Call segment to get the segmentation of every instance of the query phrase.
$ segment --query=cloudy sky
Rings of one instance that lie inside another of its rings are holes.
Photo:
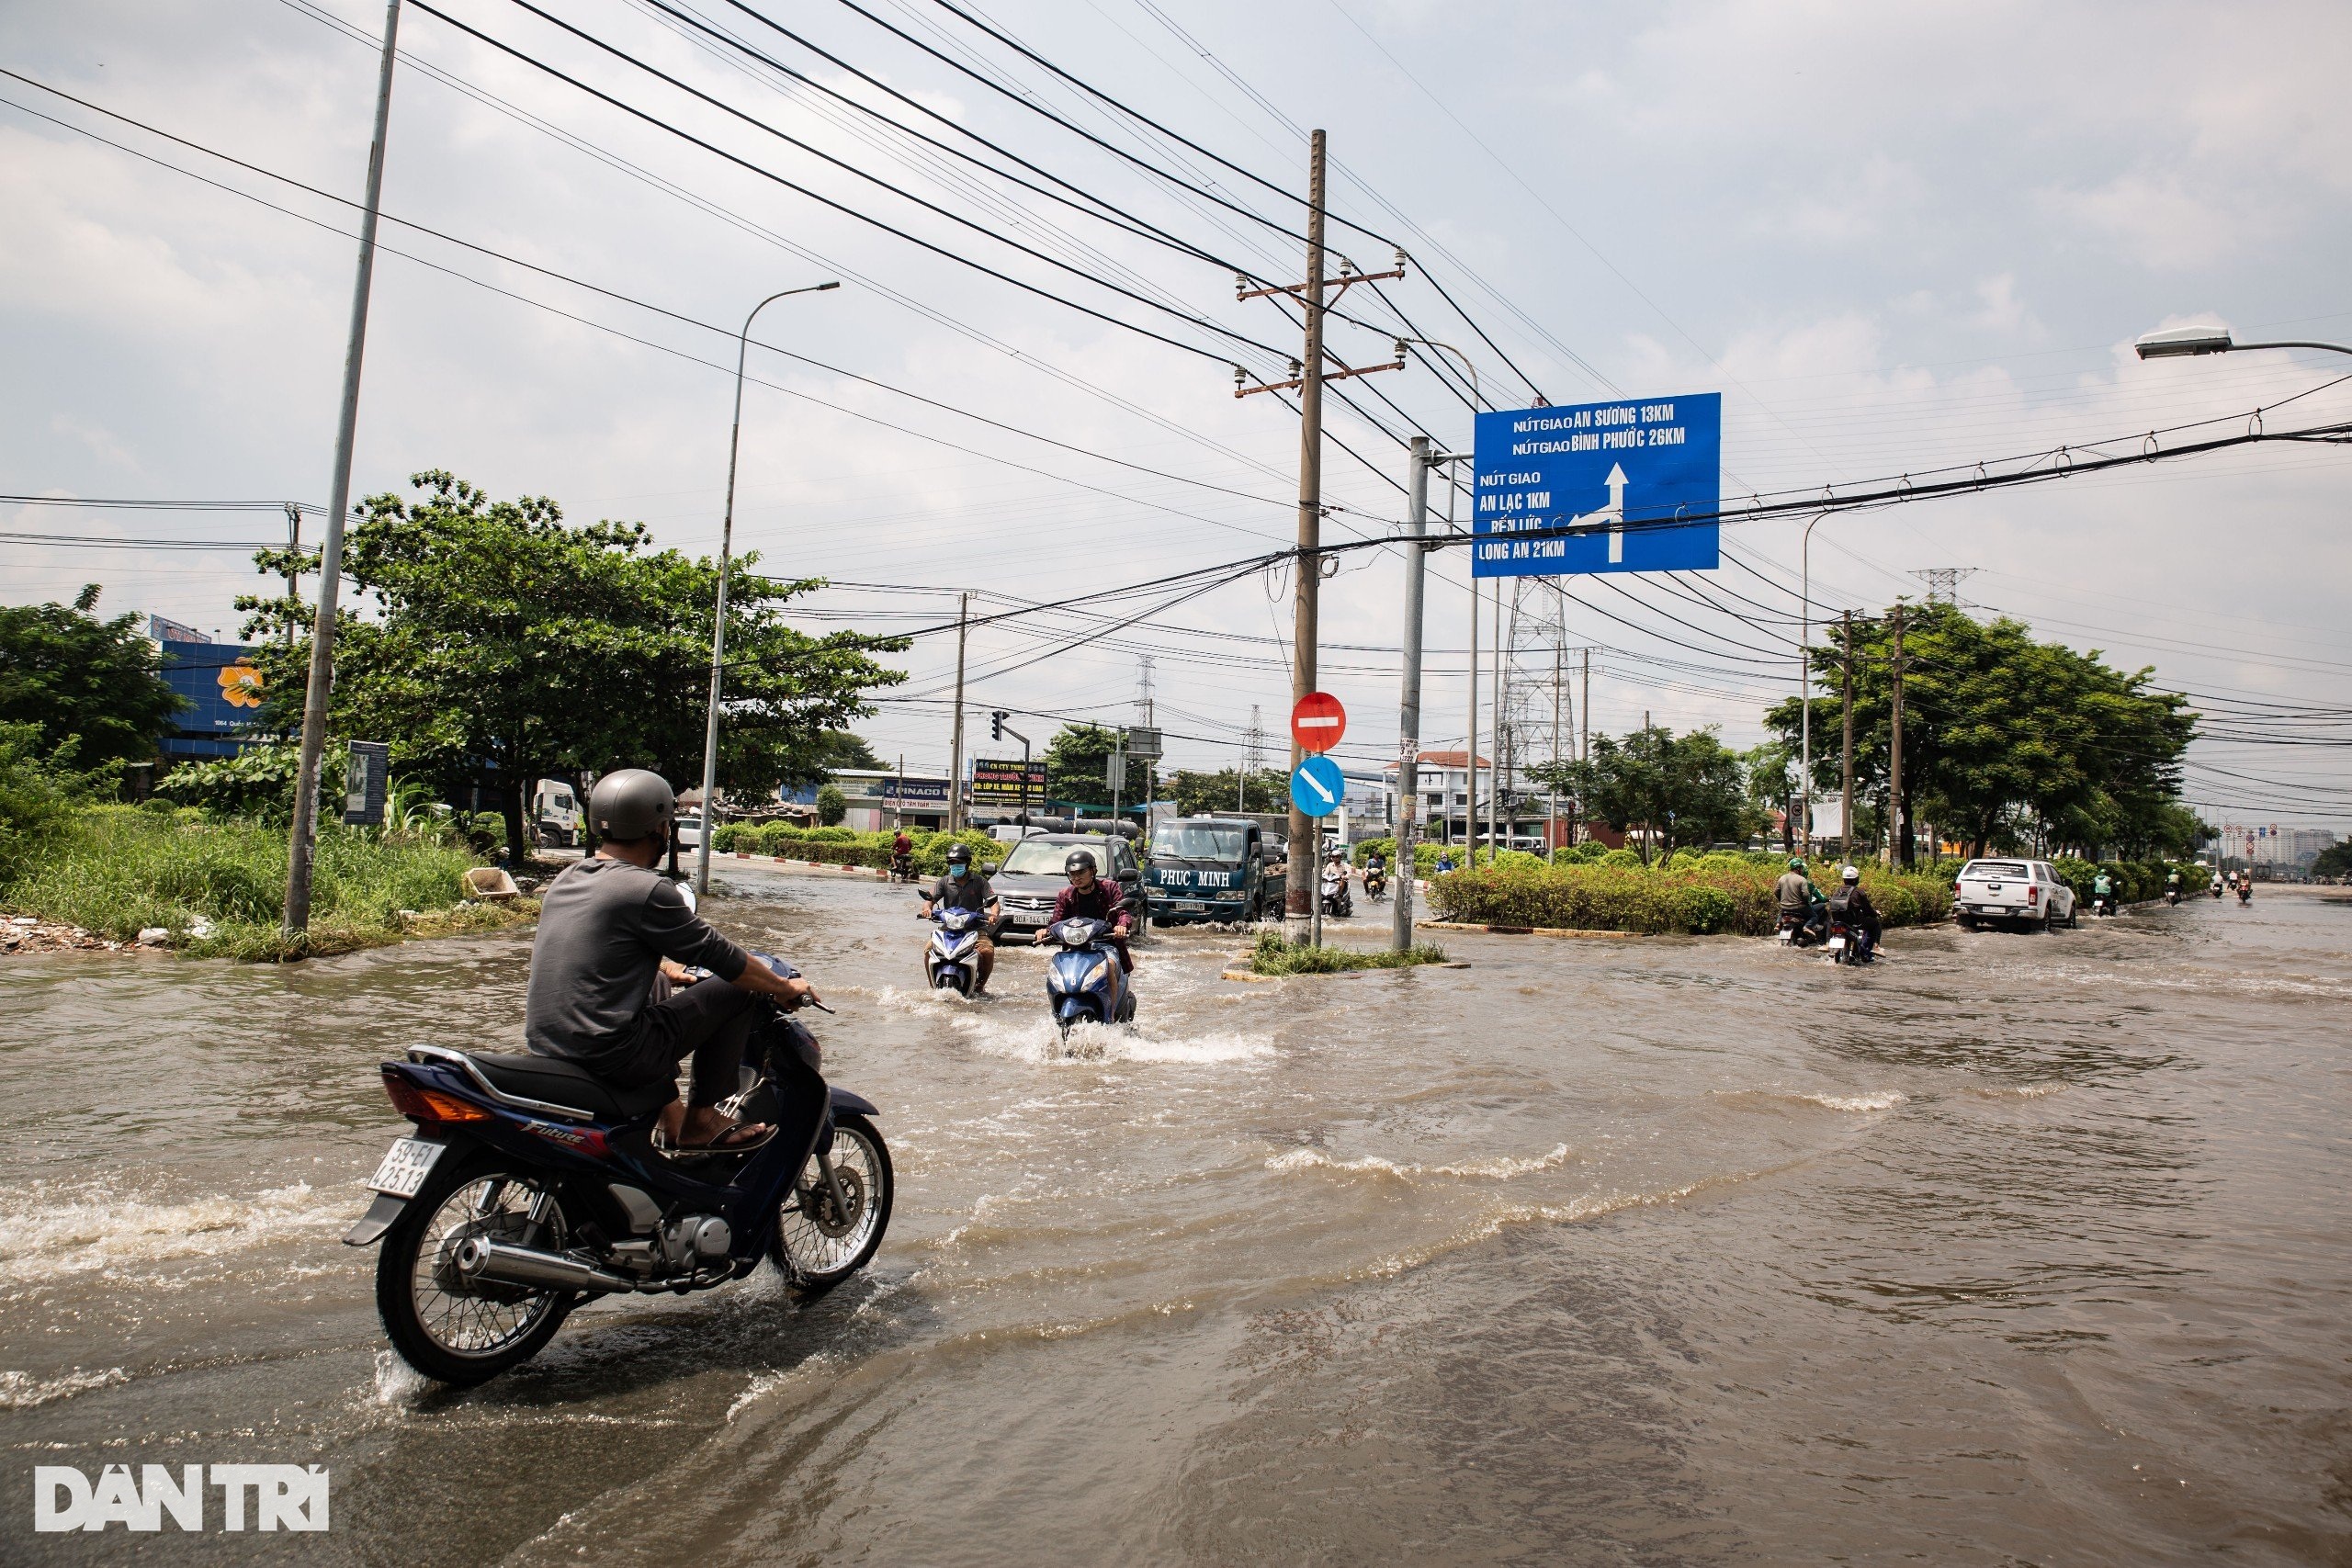
[[[637,518],[680,548],[715,549],[723,496],[733,326],[763,293],[836,276],[845,287],[770,307],[751,358],[737,537],[774,571],[834,580],[808,607],[810,628],[934,626],[968,588],[988,614],[1238,560],[1287,542],[1295,525],[1296,418],[1272,397],[1233,398],[1232,365],[1277,375],[1298,333],[1275,304],[1234,300],[1233,268],[1280,280],[1297,272],[1306,127],[1330,132],[1334,248],[1368,272],[1411,250],[1411,277],[1351,294],[1330,346],[1350,364],[1383,360],[1399,320],[1467,352],[1496,406],[1722,391],[1726,494],[1813,490],[2085,446],[2112,451],[2352,420],[2351,361],[2300,351],[2140,364],[2130,340],[2159,324],[2218,321],[2244,337],[2351,339],[2352,130],[2332,68],[2352,52],[2345,6],[1391,4],[1364,0],[435,0],[404,11],[376,286],[354,482],[367,494],[446,467],[497,493],[554,496],[572,519]],[[200,7],[88,0],[0,8],[0,491],[13,495],[314,504],[325,500],[382,6],[359,0],[223,0]],[[1928,567],[1971,568],[1961,594],[2244,715],[2341,702],[2352,638],[2341,604],[2352,452],[2278,442],[2018,490],[1829,518],[1811,544],[1814,613],[1885,605]],[[1553,642],[1593,649],[1592,723],[1713,723],[1742,745],[1790,680],[1801,620],[1799,519],[1728,527],[1723,570],[1682,583],[1623,578],[1521,596],[1519,683],[1546,751]],[[1257,573],[1123,627],[1057,612],[974,634],[972,705],[1127,720],[1147,652],[1174,762],[1230,764],[1256,707],[1277,745],[1287,701],[1288,584]],[[106,603],[228,630],[251,566],[238,551],[35,540],[260,541],[283,536],[282,514],[0,506],[0,594],[31,602],[105,582]],[[1351,382],[1331,411],[1328,537],[1374,537],[1402,517],[1403,434],[1468,446],[1467,404],[1423,363]],[[1393,751],[1400,563],[1368,548],[1326,586],[1324,682],[1351,705],[1348,760],[1367,765]],[[2205,744],[2190,782],[2210,820],[2352,824],[2352,785],[2327,748]],[[924,637],[866,736],[913,767],[945,764],[953,637]],[[1428,741],[1464,733],[1469,595],[1460,552],[1444,553],[1431,595]],[[1122,620],[1167,594],[1104,602]]]

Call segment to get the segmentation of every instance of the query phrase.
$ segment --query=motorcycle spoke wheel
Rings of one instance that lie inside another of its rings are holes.
[[[560,1252],[565,1239],[560,1207],[550,1207],[547,1224],[537,1237],[528,1237],[528,1213],[541,1188],[526,1179],[491,1174],[462,1184],[444,1198],[417,1235],[409,1284],[416,1325],[437,1349],[454,1357],[493,1358],[526,1338],[558,1306],[561,1293],[500,1284],[469,1284],[458,1274],[455,1259],[459,1245],[474,1236]]]
[[[845,1115],[838,1120],[830,1155],[847,1208],[838,1204],[813,1158],[796,1189],[780,1203],[775,1248],[776,1260],[798,1287],[813,1292],[831,1288],[861,1268],[876,1249],[889,1216],[893,1197],[891,1166],[880,1136],[863,1117]]]

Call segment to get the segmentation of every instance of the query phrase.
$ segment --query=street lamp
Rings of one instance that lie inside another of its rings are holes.
[[[1799,830],[1804,853],[1811,855],[1810,687],[1810,616],[1809,547],[1812,530],[1830,513],[1823,512],[1810,520],[1804,530],[1801,545],[1801,595],[1803,607],[1800,654],[1801,751],[1801,801]],[[1849,823],[1841,830],[1850,836],[1851,827]]]
[[[2319,342],[2286,341],[2254,343],[2235,343],[2226,329],[2208,326],[2192,326],[2149,333],[2135,340],[2135,351],[2141,359],[2199,355],[2245,350],[2301,348],[2352,355],[2352,347]]]
[[[695,888],[698,897],[708,893],[710,852],[716,826],[716,771],[724,656],[724,642],[732,523],[740,439],[742,397],[749,332],[758,313],[774,300],[797,294],[838,289],[842,285],[836,280],[779,291],[753,307],[740,335],[729,470],[715,615],[702,791],[702,824],[697,849]]]

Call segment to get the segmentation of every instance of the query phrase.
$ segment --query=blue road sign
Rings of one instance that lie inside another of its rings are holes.
[[[1708,394],[1481,413],[1476,418],[1473,526],[1475,577],[1715,569],[1719,563],[1721,394]],[[1692,514],[1707,520],[1677,526],[1675,518]]]
[[[1318,818],[1333,814],[1340,808],[1345,795],[1345,781],[1338,764],[1326,755],[1317,754],[1308,757],[1292,774],[1290,787],[1292,799],[1306,816]]]

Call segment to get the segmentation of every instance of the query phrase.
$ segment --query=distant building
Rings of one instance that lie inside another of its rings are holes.
[[[1416,782],[1423,839],[1461,842],[1485,834],[1490,795],[1499,786],[1500,794],[1496,811],[1497,832],[1506,840],[1545,840],[1550,793],[1528,780],[1518,768],[1504,770],[1499,781],[1490,758],[1476,759],[1477,801],[1472,803],[1469,753],[1463,750],[1425,750],[1417,755]],[[1387,829],[1393,831],[1398,821],[1397,762],[1390,762],[1382,770],[1380,807]]]
[[[848,808],[841,825],[859,831],[875,831],[903,826],[910,829],[943,829],[946,825],[951,797],[951,782],[946,776],[884,770],[842,769],[830,774],[831,783],[843,795]],[[783,795],[788,801],[797,799],[803,791]],[[805,791],[808,801],[813,804],[815,790]]]

